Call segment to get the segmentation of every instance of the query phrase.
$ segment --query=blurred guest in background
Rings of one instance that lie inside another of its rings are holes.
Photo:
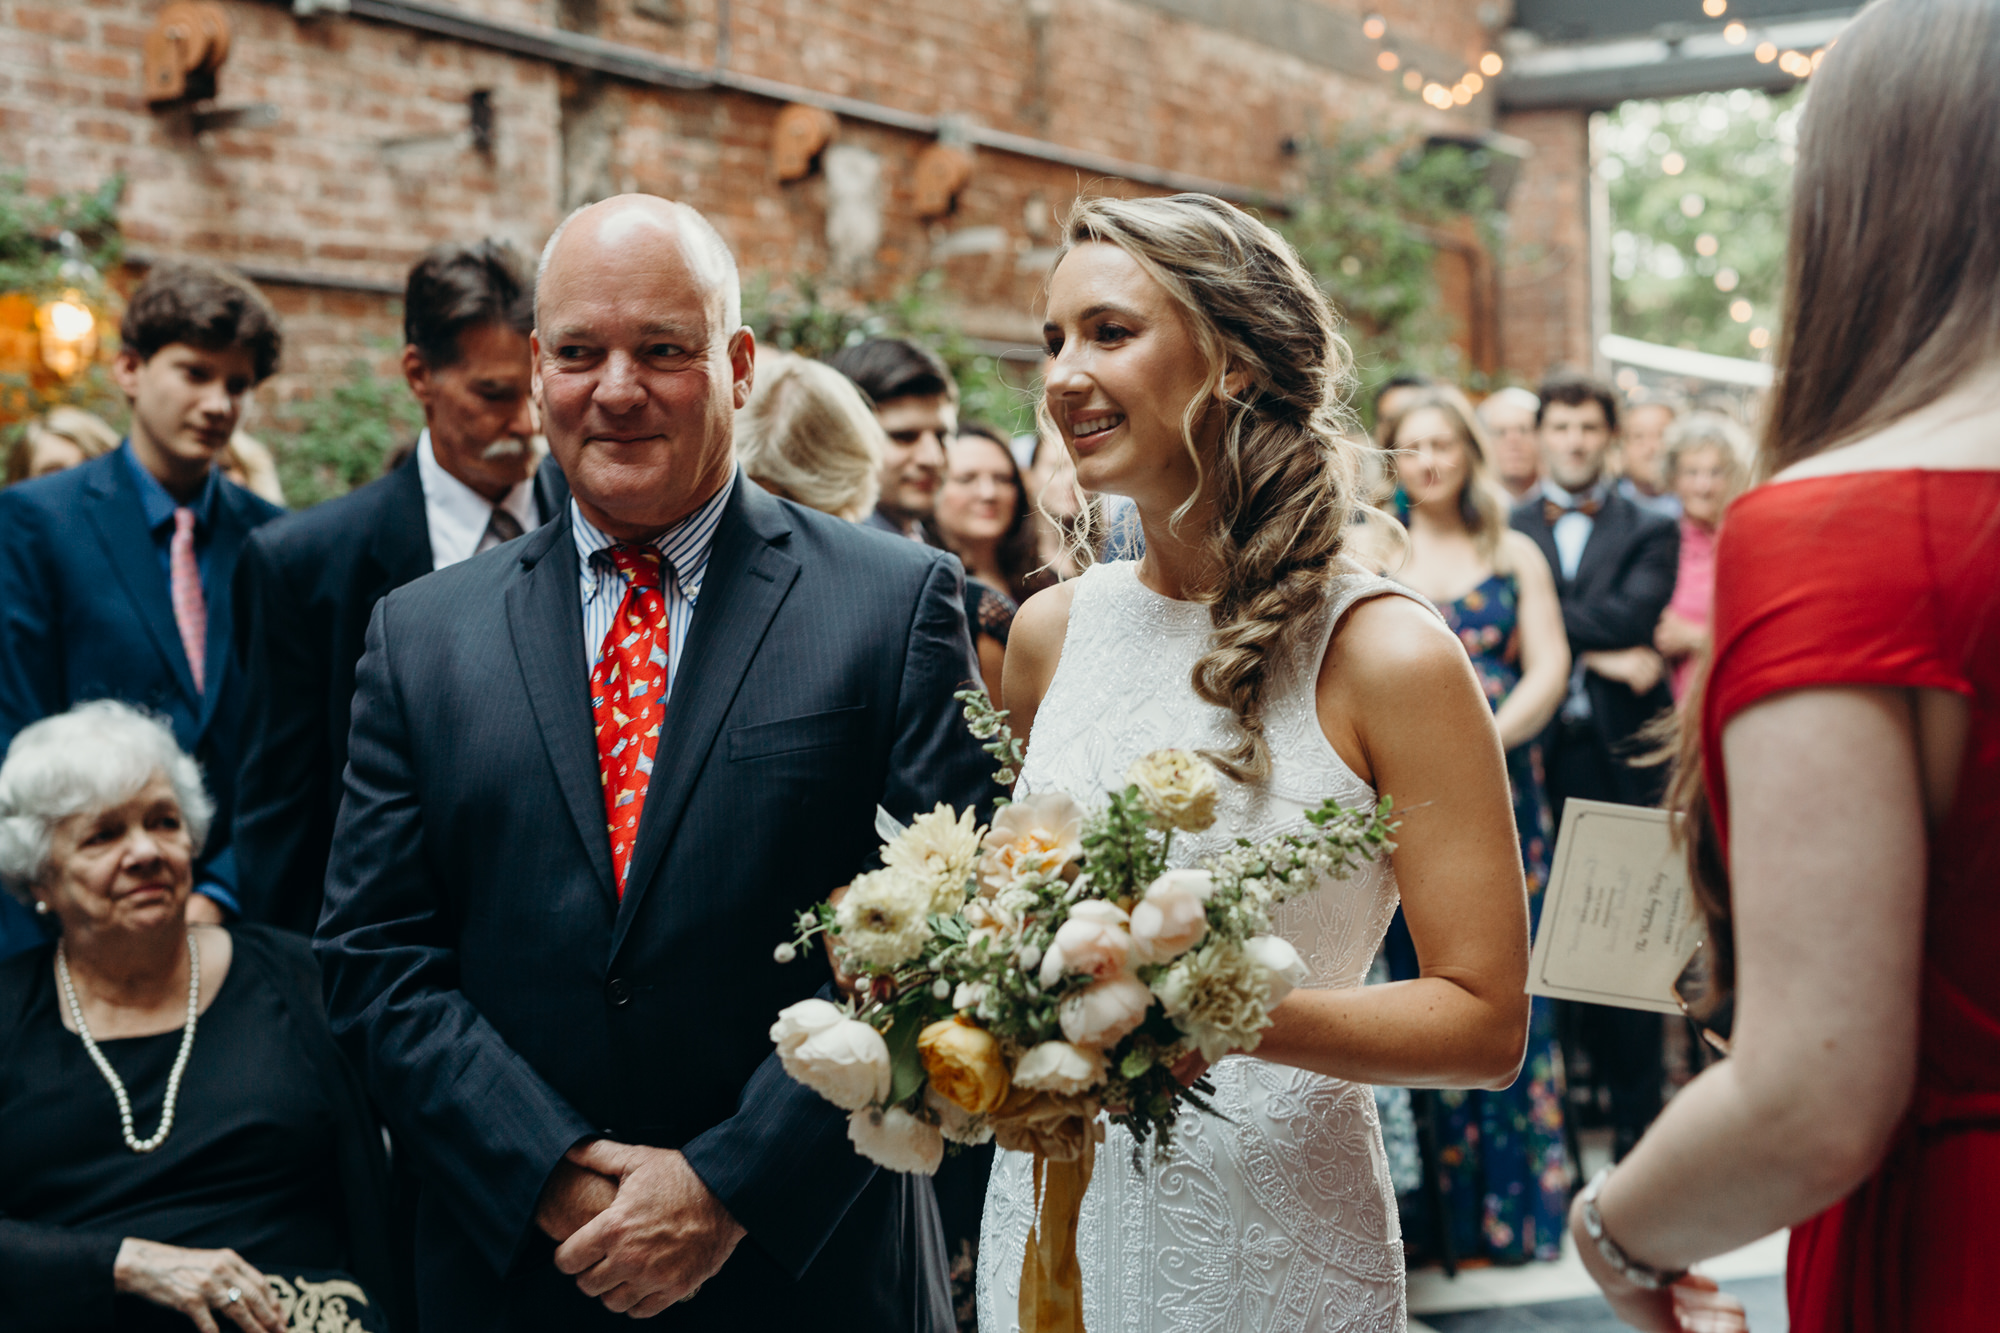
[[[887,437],[875,512],[866,520],[870,527],[937,545],[930,527],[946,467],[945,446],[956,430],[959,390],[947,366],[933,351],[903,339],[874,339],[840,350],[829,363],[859,386],[867,396]]]
[[[1619,493],[1641,507],[1674,519],[1680,517],[1680,506],[1664,464],[1665,434],[1681,414],[1678,404],[1664,397],[1652,397],[1626,408],[1619,445]]]
[[[2000,9],[1988,0],[1888,0],[1864,8],[1815,72],[1798,139],[1776,391],[1758,460],[1763,483],[1732,506],[1719,550],[1712,662],[1687,715],[1674,803],[1687,822],[1689,866],[1707,909],[1721,982],[1735,978],[1732,1053],[1686,1086],[1627,1160],[1576,1203],[1582,1258],[1626,1323],[1651,1333],[1677,1328],[1674,1294],[1656,1288],[1690,1264],[1789,1226],[1789,1327],[1796,1333],[1941,1333],[1995,1328],[1993,1257],[2000,1252],[2000,817],[2000,277],[2000,101]]]
[[[218,465],[226,478],[282,509],[286,504],[274,454],[263,442],[239,429],[233,433],[229,444],[218,458]]]
[[[1376,387],[1371,403],[1371,413],[1375,428],[1375,441],[1386,448],[1386,427],[1391,420],[1401,416],[1416,391],[1431,387],[1436,383],[1430,376],[1410,369],[1394,373]]]
[[[558,468],[541,460],[530,386],[528,335],[532,327],[532,281],[520,256],[502,241],[437,246],[414,266],[405,285],[403,370],[427,421],[410,462],[348,495],[283,519],[246,542],[237,584],[239,648],[248,682],[237,842],[249,917],[310,935],[317,922],[334,821],[341,801],[355,673],[373,606],[392,589],[534,529],[557,514],[569,495]]]
[[[30,723],[92,698],[120,697],[163,714],[206,772],[218,807],[216,828],[196,866],[191,919],[216,922],[237,908],[237,878],[229,834],[234,805],[243,681],[233,652],[230,584],[249,532],[283,512],[220,476],[216,464],[240,419],[245,394],[275,370],[282,346],[277,317],[260,293],[233,272],[203,263],[157,264],[130,297],[111,375],[132,404],[131,433],[122,448],[74,468],[0,492],[0,745]],[[13,904],[0,904],[0,955],[39,938]]]
[[[999,430],[981,423],[962,423],[947,450],[948,467],[936,507],[936,529],[946,548],[958,555],[966,570],[966,611],[985,685],[992,698],[1000,699],[1000,677],[1009,628],[1020,601],[1033,590],[1028,583],[1038,567],[1038,547],[1024,495],[1025,485]]]
[[[737,458],[749,478],[774,495],[853,522],[863,522],[875,509],[885,445],[884,433],[857,386],[840,372],[818,361],[777,350],[759,349],[756,356],[755,381],[748,403],[736,414],[735,441]]]
[[[196,862],[215,812],[197,767],[164,724],[122,703],[99,700],[21,729],[0,768],[0,883],[61,931],[55,941],[0,964],[0,1238],[0,1306],[10,1330],[239,1328],[254,1333],[285,1327],[267,1276],[287,1286],[349,1280],[367,1296],[346,1301],[368,1329],[387,1328],[385,1305],[399,1289],[388,1244],[383,1147],[359,1081],[335,1048],[323,1012],[317,971],[303,939],[258,926],[190,925],[186,915]]]
[[[81,408],[60,405],[26,423],[22,433],[7,453],[5,483],[10,484],[69,469],[117,449],[121,440],[117,432],[98,416]]]
[[[1568,690],[1546,742],[1549,785],[1557,827],[1570,796],[1648,806],[1659,801],[1665,775],[1636,761],[1637,733],[1672,704],[1661,659],[1652,646],[1654,630],[1671,596],[1678,565],[1678,533],[1674,522],[1644,510],[1617,492],[1606,465],[1618,427],[1617,401],[1609,385],[1565,375],[1542,386],[1539,426],[1545,473],[1536,492],[1512,511],[1513,526],[1533,539],[1554,572],[1573,663]],[[1608,1090],[1615,1154],[1622,1156],[1658,1112],[1662,1096],[1663,1026],[1659,1014],[1579,1004],[1574,1011],[1574,1038],[1588,1054],[1593,1078]]]
[[[1751,446],[1746,432],[1727,416],[1702,411],[1677,420],[1667,431],[1663,467],[1681,507],[1679,564],[1674,594],[1655,631],[1655,647],[1671,668],[1671,686],[1676,700],[1684,698],[1701,653],[1707,647],[1714,588],[1716,546],[1723,511],[1747,483]]]
[[[1465,397],[1450,385],[1412,390],[1381,427],[1397,486],[1395,507],[1407,526],[1410,549],[1396,577],[1434,602],[1465,646],[1490,701],[1504,746],[1533,924],[1537,919],[1554,840],[1539,739],[1566,693],[1571,661],[1559,601],[1548,562],[1533,540],[1509,527],[1505,493],[1490,479],[1486,434]],[[1520,1078],[1506,1091],[1447,1091],[1437,1094],[1441,1113],[1437,1147],[1446,1217],[1456,1255],[1508,1262],[1558,1259],[1570,1188],[1562,1119],[1564,1091],[1553,1003],[1537,998],[1532,1005],[1526,1060]],[[1419,976],[1414,946],[1399,916],[1389,936],[1390,974],[1399,981]]]
[[[1538,484],[1541,473],[1541,455],[1536,423],[1540,412],[1540,400],[1529,390],[1511,386],[1495,391],[1479,404],[1478,414],[1492,445],[1492,471],[1496,480],[1515,501],[1525,498]]]
[[[1103,511],[1102,501],[1085,495],[1077,484],[1074,463],[1059,434],[1052,429],[1040,431],[1030,467],[1024,476],[1036,530],[1040,562],[1059,580],[1074,577],[1081,572],[1076,547],[1088,545],[1088,533]]]

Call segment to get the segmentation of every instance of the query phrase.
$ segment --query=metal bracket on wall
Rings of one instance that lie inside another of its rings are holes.
[[[281,118],[281,110],[275,103],[261,102],[236,106],[196,108],[189,113],[189,126],[196,133],[234,129],[259,128],[277,123]]]

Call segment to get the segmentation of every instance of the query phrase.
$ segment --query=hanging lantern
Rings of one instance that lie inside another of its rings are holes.
[[[98,343],[97,317],[76,289],[67,289],[59,299],[47,302],[37,309],[35,319],[43,364],[60,379],[71,380],[75,378],[95,359]]]

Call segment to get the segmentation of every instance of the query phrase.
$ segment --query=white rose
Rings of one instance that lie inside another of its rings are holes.
[[[978,1146],[991,1140],[993,1132],[985,1116],[974,1116],[937,1092],[936,1088],[926,1085],[925,1103],[939,1117],[939,1131],[946,1140],[968,1146]]]
[[[848,1124],[848,1136],[862,1155],[888,1170],[932,1176],[941,1164],[944,1148],[944,1139],[938,1128],[919,1119],[900,1106],[882,1110],[866,1107],[852,1111]]]
[[[1306,971],[1305,964],[1290,943],[1278,936],[1264,935],[1246,940],[1243,947],[1246,954],[1270,974],[1268,1005],[1274,1007],[1305,979]]]
[[[780,1048],[780,1059],[787,1073],[837,1106],[851,1111],[883,1101],[891,1089],[891,1062],[883,1036],[865,1022],[844,1018],[810,1035],[788,1054]]]
[[[1130,766],[1126,780],[1137,787],[1143,801],[1158,820],[1186,832],[1201,832],[1214,823],[1218,787],[1215,768],[1192,752],[1180,749],[1164,749],[1147,754]]]
[[[1174,958],[1201,941],[1207,932],[1206,903],[1214,890],[1213,878],[1206,871],[1174,870],[1160,876],[1146,891],[1143,900],[1133,908],[1129,930],[1135,951],[1143,962],[1161,962]]]
[[[1142,1022],[1153,998],[1149,989],[1135,978],[1125,975],[1098,981],[1084,990],[1065,999],[1060,1006],[1059,1017],[1062,1030],[1070,1042],[1083,1047],[1101,1049],[1114,1045]]]
[[[932,887],[901,870],[881,870],[857,877],[836,909],[835,948],[847,959],[864,967],[890,970],[915,958],[932,936],[927,917],[932,908]]]
[[[838,1006],[826,1000],[814,998],[798,1002],[781,1011],[769,1033],[781,1054],[791,1055],[810,1037],[843,1021],[847,1016]]]
[[[1106,1074],[1105,1058],[1100,1051],[1085,1051],[1065,1041],[1045,1041],[1025,1052],[1014,1071],[1012,1082],[1013,1088],[1067,1095],[1087,1092],[1102,1083]]]

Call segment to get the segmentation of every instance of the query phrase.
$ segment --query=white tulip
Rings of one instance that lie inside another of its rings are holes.
[[[1244,953],[1268,972],[1270,979],[1269,1005],[1274,1007],[1305,979],[1306,969],[1304,962],[1290,943],[1278,936],[1266,935],[1251,938],[1243,944]]]
[[[781,1011],[769,1032],[781,1053],[792,1053],[811,1036],[844,1020],[847,1016],[837,1005],[822,999],[814,998],[798,1002]]]

